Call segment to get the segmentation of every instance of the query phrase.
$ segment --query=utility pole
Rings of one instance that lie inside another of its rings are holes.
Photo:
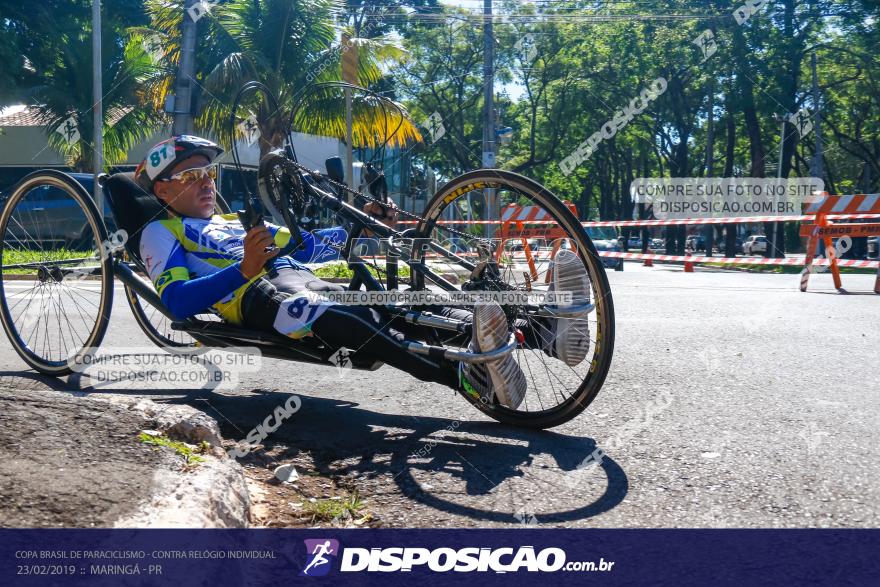
[[[764,223],[766,233],[767,246],[763,257],[771,258],[776,256],[777,246],[776,244],[781,232],[779,228],[780,223],[772,222],[768,223]],[[777,174],[778,184],[781,184],[785,138],[786,125],[790,118],[790,114],[785,112],[781,117],[780,141],[777,168]],[[780,236],[784,239],[784,233]]]
[[[812,94],[812,98],[814,109],[814,121],[813,125],[814,137],[814,152],[810,166],[810,173],[812,177],[824,178],[823,161],[823,147],[820,128],[821,115],[819,91],[817,71],[817,60],[815,51],[811,53]],[[817,249],[819,253],[824,254],[824,241],[821,239],[817,239]]]
[[[192,85],[195,67],[195,45],[197,25],[196,14],[201,18],[202,14],[196,6],[199,5],[199,0],[185,0],[181,31],[182,36],[178,71],[175,86],[175,94],[173,106],[172,135],[192,134],[193,128],[191,109]]]
[[[484,119],[482,157],[482,168],[495,168],[495,133],[494,110],[494,49],[492,0],[484,0],[484,24],[483,28],[484,40],[483,88],[484,92]],[[491,189],[485,189],[486,220],[494,220],[498,218],[498,214],[495,190]],[[494,225],[486,224],[486,236],[491,238],[494,234]]]
[[[705,176],[710,178],[713,174],[714,160],[714,78],[710,78],[708,86],[707,131],[705,161]]]
[[[345,161],[346,167],[345,173],[349,187],[353,189],[359,187],[354,184],[353,150],[353,102],[352,89],[346,86],[344,90],[346,126],[346,157]],[[342,73],[343,81],[349,84],[356,85],[358,80],[357,75],[358,58],[357,47],[351,43],[351,39],[347,33],[343,33],[341,40],[342,60]],[[347,198],[350,204],[354,203],[353,194],[348,194]]]
[[[814,135],[814,154],[811,163],[811,176],[822,179],[824,175],[823,164],[823,147],[820,127],[821,121],[821,116],[820,99],[817,72],[817,59],[814,51],[811,55],[812,85],[812,99],[815,111],[813,127]]]
[[[706,149],[705,160],[705,177],[709,178],[713,176],[714,159],[714,77],[710,77],[708,87],[707,129]],[[704,255],[708,257],[712,256],[715,228],[713,224],[707,224],[703,226],[702,232],[704,240],[705,250]],[[644,244],[643,242],[643,250],[646,250]]]
[[[103,193],[96,177],[103,171],[103,124],[102,83],[102,63],[101,40],[102,35],[101,12],[101,0],[93,0],[92,8],[93,94],[94,103],[92,111],[93,115],[94,183],[93,194],[100,215],[103,219],[104,209]],[[82,143],[83,149],[86,144]]]

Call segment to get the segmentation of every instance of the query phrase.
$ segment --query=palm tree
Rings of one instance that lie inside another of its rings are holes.
[[[42,74],[41,84],[31,89],[29,94],[48,135],[48,144],[65,158],[67,165],[76,171],[93,171],[94,120],[93,97],[91,85],[92,72],[90,32],[79,30],[63,36],[66,42],[61,46],[56,60]],[[143,101],[138,92],[140,82],[149,71],[150,59],[139,45],[130,43],[112,55],[103,72],[103,81],[106,91],[103,97],[103,155],[105,166],[109,167],[126,160],[128,151],[137,144],[151,135],[163,122],[163,116]]]
[[[48,136],[48,144],[63,155],[68,165],[77,171],[93,171],[93,127],[92,58],[89,2],[59,3],[34,3],[27,8],[10,12],[10,19],[27,39],[20,44],[21,58],[28,70],[27,87],[19,93],[38,114]],[[151,134],[161,122],[162,115],[144,103],[139,95],[140,84],[150,67],[150,59],[141,46],[127,43],[120,31],[138,20],[138,14],[114,14],[110,15],[103,33],[102,43],[104,92],[103,99],[103,130],[104,160],[108,167],[124,161],[130,148]],[[127,20],[127,24],[121,25],[120,19]]]
[[[208,131],[228,145],[232,139],[229,118],[233,100],[239,88],[248,81],[261,81],[278,99],[281,112],[276,112],[264,98],[243,101],[238,120],[254,116],[259,130],[260,156],[284,144],[288,115],[299,104],[293,130],[344,139],[346,131],[342,92],[338,89],[307,90],[310,83],[340,79],[342,49],[334,45],[339,29],[332,21],[340,6],[335,0],[233,0],[212,8],[210,17],[202,17],[198,23],[200,31],[196,83],[201,92],[202,108],[195,122],[197,128]],[[353,141],[356,146],[375,146],[390,138],[389,145],[394,146],[420,140],[419,131],[409,118],[394,109],[383,108],[369,94],[355,94],[353,106]],[[173,77],[179,55],[180,27],[183,12],[181,0],[147,0],[146,9],[151,18],[150,29],[136,32],[157,37],[166,49],[164,74],[156,79],[151,91],[154,104],[161,104],[173,86]],[[356,38],[351,40],[359,53],[358,82],[364,86],[376,82],[382,75],[382,64],[403,58],[403,50],[395,43],[383,38]],[[394,137],[387,136],[399,127]]]

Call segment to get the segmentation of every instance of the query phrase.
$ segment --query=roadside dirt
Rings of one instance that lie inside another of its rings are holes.
[[[244,468],[251,500],[251,527],[300,527],[373,528],[382,526],[382,521],[370,508],[370,502],[361,495],[351,481],[343,477],[324,476],[316,472],[316,465],[309,453],[298,453],[294,458],[280,456],[287,451],[282,447],[265,448],[261,446],[238,461]],[[293,464],[298,474],[298,478],[284,483],[275,477],[274,470],[282,464]]]
[[[155,470],[175,466],[174,455],[145,446],[136,439],[143,422],[138,415],[112,403],[92,401],[46,390],[8,389],[10,382],[8,377],[0,391],[0,492],[0,527],[106,527],[133,510],[151,494]]]
[[[203,528],[246,527],[249,515],[249,497],[242,471],[212,441],[219,442],[216,422],[190,406],[167,406],[141,399],[78,396],[45,388],[46,384],[38,378],[4,377],[0,385],[0,494],[0,527],[63,527],[80,528],[103,527],[194,527]]]

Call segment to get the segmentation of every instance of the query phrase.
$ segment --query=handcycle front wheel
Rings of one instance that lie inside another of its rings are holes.
[[[504,170],[482,169],[459,176],[442,187],[426,206],[422,221],[416,226],[414,242],[431,243],[447,251],[456,250],[455,256],[446,255],[436,248],[413,247],[413,261],[425,263],[436,274],[455,272],[468,280],[464,287],[493,290],[547,292],[550,287],[555,257],[564,249],[575,253],[584,266],[589,282],[589,296],[594,310],[567,322],[590,334],[583,360],[573,365],[554,357],[552,347],[553,318],[546,318],[524,306],[503,306],[512,328],[519,324],[540,335],[520,343],[513,355],[529,384],[523,402],[516,410],[459,391],[470,403],[492,418],[506,424],[534,428],[549,428],[565,423],[580,414],[597,396],[606,378],[611,362],[614,343],[614,308],[607,276],[596,248],[573,212],[549,190],[528,178]],[[488,260],[496,268],[493,279],[473,279],[474,267]],[[413,289],[423,289],[428,285],[422,272],[413,271]]]
[[[43,170],[28,175],[13,187],[0,215],[0,321],[14,349],[29,366],[46,375],[63,376],[73,372],[71,366],[100,344],[106,331],[113,300],[113,270],[110,245],[105,225],[91,196],[75,179],[59,171]],[[77,248],[69,244],[79,238]]]

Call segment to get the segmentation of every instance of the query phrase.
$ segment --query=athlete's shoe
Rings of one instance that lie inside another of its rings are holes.
[[[587,312],[577,318],[560,318],[549,320],[551,327],[549,332],[545,332],[546,351],[570,366],[574,366],[582,362],[588,353],[590,336],[587,318]],[[570,250],[562,249],[555,256],[552,267],[552,280],[550,291],[571,293],[573,306],[590,303],[590,283],[586,269],[579,257]]]
[[[471,395],[490,401],[493,396],[498,403],[514,410],[520,405],[527,389],[527,384],[524,374],[518,364],[510,354],[501,358],[478,364],[462,363],[460,380],[463,388]],[[472,352],[487,352],[500,348],[507,343],[509,336],[507,319],[499,304],[492,303],[474,306],[472,338],[469,348]]]

